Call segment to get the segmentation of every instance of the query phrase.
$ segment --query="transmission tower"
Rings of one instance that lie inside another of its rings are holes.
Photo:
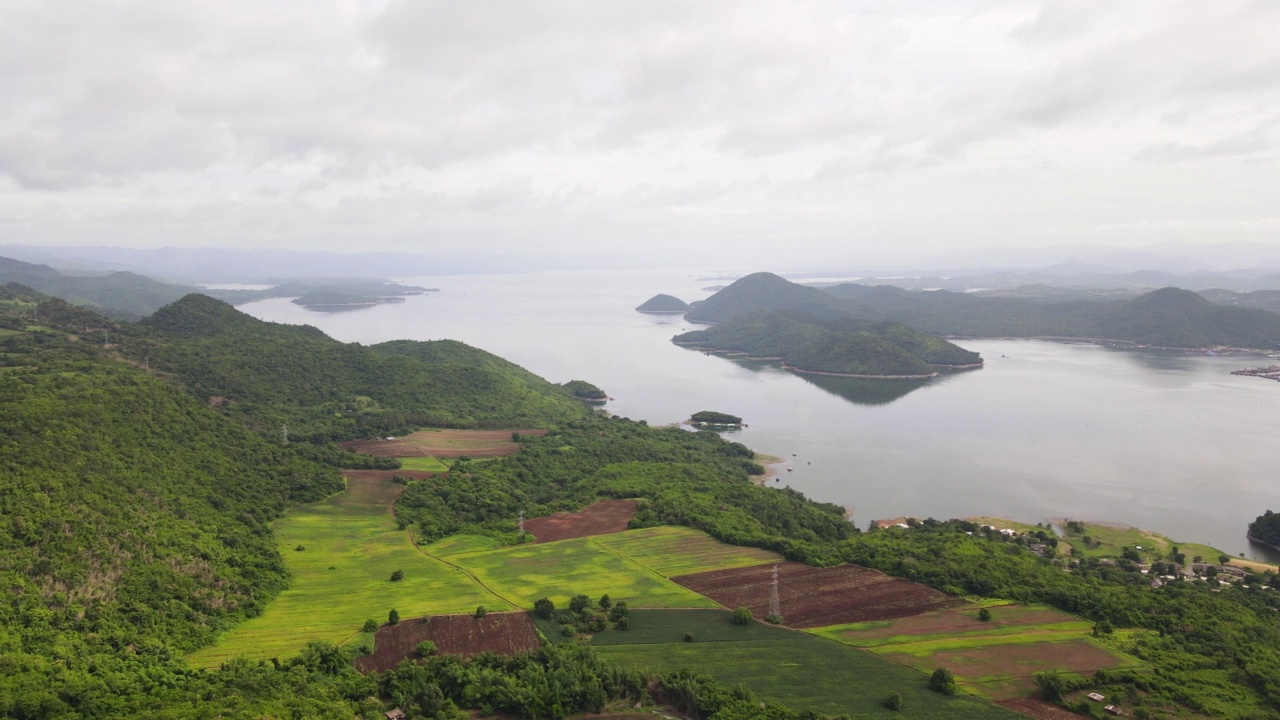
[[[780,606],[780,602],[778,584],[778,566],[774,564],[772,572],[769,617],[781,617]]]

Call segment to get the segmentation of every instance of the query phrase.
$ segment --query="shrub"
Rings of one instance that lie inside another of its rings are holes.
[[[388,623],[392,625],[396,625],[399,623],[400,619],[398,611],[394,609],[389,611],[388,619]]]
[[[782,616],[774,614],[775,615],[769,615],[766,619],[767,622],[777,625],[783,622]]]
[[[580,613],[590,605],[590,601],[589,597],[583,594],[575,595],[570,601],[569,608],[573,613]]]
[[[404,577],[404,573],[401,569],[397,569],[390,575],[390,580],[394,582],[397,581],[401,581]]]
[[[733,621],[735,625],[745,626],[751,623],[753,619],[753,615],[749,608],[745,607],[739,607],[734,610]]]
[[[902,704],[902,698],[899,692],[893,692],[883,701],[883,705],[888,709],[896,711],[901,710]]]
[[[684,641],[690,643],[695,642],[695,635],[691,632],[686,632],[684,636]]]
[[[991,620],[992,615],[989,609],[984,607],[979,610],[978,615],[978,619],[985,622]]]
[[[474,613],[474,617],[478,619],[484,617],[487,613],[487,609],[483,606],[478,606]]]
[[[599,607],[606,611],[607,611],[611,608],[612,604],[611,600],[608,594],[603,594],[598,602]]]
[[[295,547],[295,551],[305,551],[305,546],[301,544],[300,544]]]
[[[951,671],[945,668],[938,668],[932,673],[929,683],[930,689],[946,695],[954,695],[956,691],[956,686],[953,674]]]
[[[372,619],[367,619],[364,623],[360,631],[364,633],[376,632],[379,626],[376,620]]]
[[[553,601],[546,597],[544,597],[534,602],[534,610],[535,614],[544,619],[551,619],[555,613],[555,606]]]
[[[561,631],[563,635],[567,637],[571,637],[575,634],[575,630],[573,626],[567,624],[562,627]]]
[[[426,640],[419,643],[416,649],[417,653],[420,657],[428,657],[434,655],[438,649],[435,643],[429,640]]]
[[[617,630],[624,631],[629,630],[629,618],[625,616],[618,619],[615,626]]]

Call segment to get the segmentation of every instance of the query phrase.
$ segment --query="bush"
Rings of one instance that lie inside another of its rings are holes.
[[[930,689],[946,695],[954,695],[956,691],[956,686],[953,674],[951,671],[945,668],[938,668],[932,673],[929,683]]]
[[[295,551],[305,551],[305,546],[301,544],[300,544],[295,547]]]
[[[608,594],[603,594],[598,602],[600,608],[607,611],[611,608],[612,604],[611,600]]]
[[[585,609],[590,606],[590,601],[589,597],[583,594],[575,595],[570,601],[569,608],[573,613],[580,613]]]
[[[981,621],[990,621],[992,616],[990,610],[984,607],[979,610],[978,615],[978,619]]]
[[[393,609],[389,611],[388,620],[388,624],[395,625],[399,624],[400,619],[398,611]]]
[[[364,633],[376,632],[379,626],[376,620],[372,619],[367,619],[364,623],[360,631]]]
[[[534,611],[537,616],[544,619],[551,619],[555,614],[555,606],[553,601],[546,597],[543,597],[534,602]]]
[[[899,692],[893,692],[883,701],[883,705],[888,709],[896,711],[901,710],[902,706],[902,698]]]
[[[625,616],[617,619],[615,626],[617,630],[624,631],[629,630],[629,618]]]
[[[478,606],[474,613],[474,617],[478,619],[484,617],[487,613],[487,609],[483,606]]]
[[[695,635],[691,632],[686,632],[684,636],[684,641],[688,643],[695,642]]]
[[[774,614],[776,615],[769,615],[766,619],[767,622],[777,625],[783,622],[782,616]]]
[[[575,634],[575,630],[573,626],[567,624],[562,627],[561,631],[563,635],[567,637],[571,637]]]
[[[426,640],[419,643],[416,649],[418,656],[425,658],[434,655],[438,650],[437,645],[432,641]]]
[[[753,618],[751,610],[746,607],[739,607],[734,610],[733,619],[734,624],[742,626],[748,625],[752,622]]]
[[[404,573],[401,569],[397,569],[391,574],[390,579],[392,582],[401,581],[404,577]]]

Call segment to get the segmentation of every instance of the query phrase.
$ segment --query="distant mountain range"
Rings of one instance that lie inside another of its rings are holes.
[[[985,337],[1064,337],[1115,340],[1158,346],[1188,348],[1223,346],[1269,349],[1280,349],[1280,314],[1256,308],[1215,304],[1195,292],[1169,287],[1124,300],[1064,301],[1057,302],[1014,297],[987,297],[972,293],[940,291],[919,292],[885,285],[873,286],[849,283],[821,289],[799,285],[769,273],[757,273],[741,279],[701,303],[685,316],[689,321],[720,323],[757,311],[796,311],[824,321],[845,318],[898,323],[935,335]]]

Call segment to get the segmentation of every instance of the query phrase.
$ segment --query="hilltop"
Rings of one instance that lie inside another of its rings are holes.
[[[36,264],[0,257],[0,284],[16,282],[46,294],[62,298],[73,304],[91,307],[108,316],[119,319],[136,319],[152,312],[157,308],[180,298],[195,289],[162,282],[127,271],[91,276],[67,275],[47,265]]]
[[[670,295],[662,294],[658,294],[646,301],[636,308],[637,312],[646,313],[664,314],[671,313],[676,314],[686,312],[690,306],[683,301]]]

